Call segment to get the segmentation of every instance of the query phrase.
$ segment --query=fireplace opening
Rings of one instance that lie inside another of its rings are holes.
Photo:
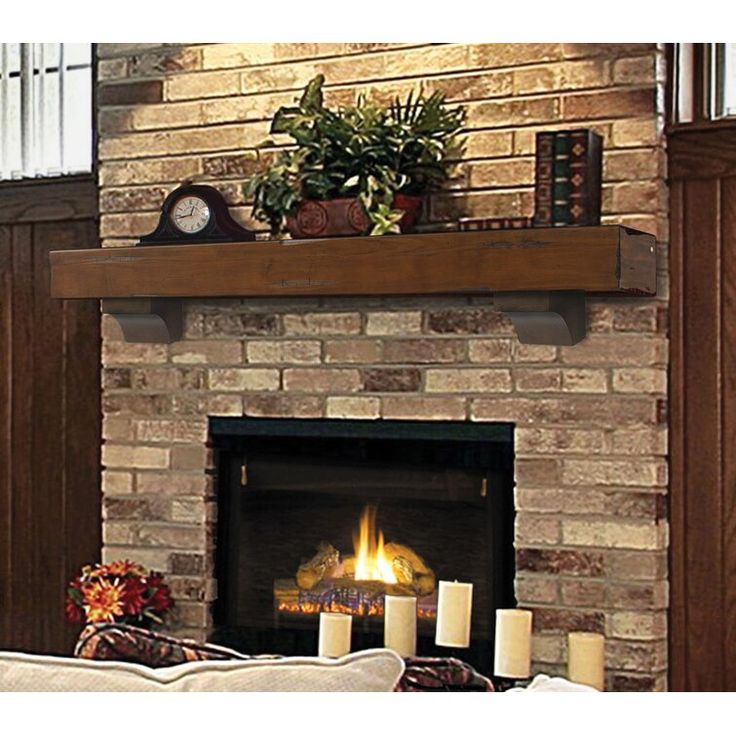
[[[417,651],[420,656],[459,656],[486,673],[492,660],[494,609],[514,606],[513,501],[513,426],[499,423],[427,422],[210,418],[210,432],[216,460],[218,511],[216,570],[219,594],[214,609],[214,641],[249,653],[316,654],[319,611],[347,612],[353,616],[352,650],[383,646],[383,602],[385,593],[417,596]],[[438,580],[473,582],[473,608],[470,649],[450,651],[434,645]]]

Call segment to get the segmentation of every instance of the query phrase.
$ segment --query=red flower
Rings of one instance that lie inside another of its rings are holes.
[[[82,610],[74,600],[69,596],[67,596],[65,602],[65,611],[68,621],[73,624],[81,623],[82,619]]]
[[[163,581],[163,577],[159,574],[152,574],[148,579],[149,588],[152,592],[146,604],[152,607],[155,612],[160,613],[167,611],[173,604],[169,587]]]
[[[147,588],[140,578],[131,577],[125,580],[123,586],[122,605],[124,614],[132,616],[139,616],[143,608],[145,602],[143,596]]]

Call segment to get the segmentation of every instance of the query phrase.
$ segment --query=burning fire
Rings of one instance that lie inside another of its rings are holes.
[[[376,534],[376,506],[366,506],[363,510],[360,520],[358,534],[354,534],[353,539],[355,554],[355,580],[378,580],[388,584],[397,584],[397,579],[393,570],[391,561],[386,557],[384,549],[384,538],[381,530]]]

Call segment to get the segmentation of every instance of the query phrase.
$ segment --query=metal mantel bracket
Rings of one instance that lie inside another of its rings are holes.
[[[111,298],[102,300],[102,311],[114,318],[121,328],[125,341],[133,343],[170,343],[181,339],[183,326],[181,301],[177,299],[149,298]]]
[[[553,291],[551,292],[506,292],[494,294],[494,304],[498,310],[508,314],[516,330],[520,342],[526,344],[575,345],[586,337],[586,299],[584,291]]]

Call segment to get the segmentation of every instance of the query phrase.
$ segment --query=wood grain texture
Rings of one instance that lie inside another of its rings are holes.
[[[76,177],[67,181],[36,180],[4,183],[0,184],[0,222],[16,224],[49,221],[59,222],[80,219],[95,219],[97,215],[97,189],[93,177]]]
[[[671,206],[672,300],[670,314],[671,360],[670,404],[671,550],[670,684],[674,690],[736,690],[736,448],[732,440],[736,429],[736,258],[736,181],[731,167],[736,160],[732,146],[722,144],[722,127],[688,135],[678,133],[676,145],[670,146]]]
[[[441,233],[296,241],[271,241],[214,245],[186,245],[51,252],[52,295],[59,298],[151,297],[233,297],[323,295],[406,295],[514,291],[579,290],[616,293],[655,294],[655,237],[619,226]]]
[[[79,566],[100,558],[100,527],[99,450],[100,441],[99,374],[100,353],[99,312],[94,302],[60,302],[49,295],[49,250],[53,241],[57,246],[74,248],[93,245],[98,238],[95,218],[0,224],[0,423],[0,596],[0,649],[70,654],[77,632],[65,622],[63,610],[65,583]],[[82,191],[71,183],[63,197],[64,201]],[[79,212],[94,206],[94,202],[79,203]],[[48,191],[61,193],[56,182]]]

